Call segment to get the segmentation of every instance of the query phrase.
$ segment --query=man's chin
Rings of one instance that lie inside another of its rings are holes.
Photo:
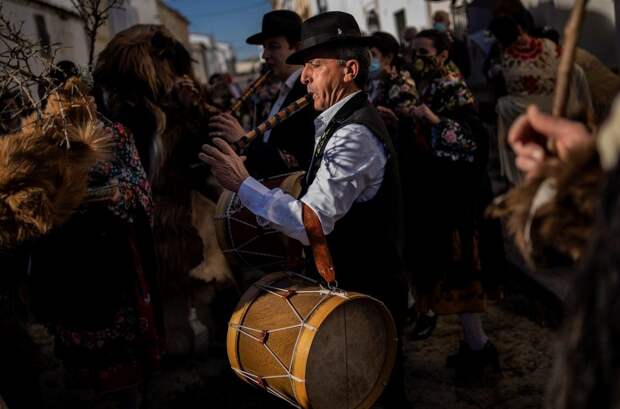
[[[316,99],[314,99],[313,102],[313,107],[315,111],[322,111],[326,109],[320,101]]]

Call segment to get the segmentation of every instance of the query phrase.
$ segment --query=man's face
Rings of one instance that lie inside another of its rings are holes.
[[[263,50],[262,57],[265,61],[267,66],[271,69],[273,73],[276,77],[281,78],[287,74],[289,70],[286,60],[295,50],[295,48],[290,46],[286,37],[282,36],[268,37],[263,43]]]
[[[313,95],[314,110],[323,111],[336,103],[341,97],[346,85],[345,76],[345,66],[339,63],[338,59],[314,58],[305,63],[301,76],[301,80],[307,87],[308,92]]]
[[[430,38],[420,37],[414,39],[413,43],[413,47],[415,51],[417,56],[434,56],[438,53],[434,46],[433,42]]]

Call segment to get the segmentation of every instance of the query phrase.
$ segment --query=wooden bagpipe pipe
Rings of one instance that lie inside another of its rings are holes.
[[[248,146],[253,140],[286,120],[307,106],[312,100],[312,94],[306,94],[306,95],[296,100],[260,124],[237,141],[233,143],[233,147],[238,151],[242,150]]]
[[[248,87],[241,95],[238,99],[233,102],[230,108],[227,112],[235,116],[249,97],[250,98],[267,80],[271,76],[271,71],[266,71],[252,82]],[[204,105],[208,112],[213,115],[216,115],[224,113],[222,109],[205,102]]]

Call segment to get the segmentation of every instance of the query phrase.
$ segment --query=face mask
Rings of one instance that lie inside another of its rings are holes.
[[[419,79],[432,77],[436,70],[436,56],[430,56],[418,55],[413,62],[412,74]]]
[[[448,31],[447,30],[447,26],[445,23],[437,22],[433,24],[433,26],[435,30],[442,32]]]
[[[378,58],[374,57],[371,60],[369,68],[369,74],[370,78],[374,79],[378,77],[381,71],[381,64]]]

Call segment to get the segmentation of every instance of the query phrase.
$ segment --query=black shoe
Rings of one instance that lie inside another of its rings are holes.
[[[414,327],[412,333],[411,339],[415,341],[424,340],[429,338],[432,334],[436,326],[438,318],[436,314],[432,316],[428,316],[427,314],[419,314]]]
[[[501,369],[498,350],[494,344],[489,339],[482,349],[478,351],[473,351],[467,347],[469,351],[459,355],[461,357],[450,362],[454,364],[455,373],[457,380],[476,380],[482,377],[487,367],[489,367],[496,373],[501,373]]]

